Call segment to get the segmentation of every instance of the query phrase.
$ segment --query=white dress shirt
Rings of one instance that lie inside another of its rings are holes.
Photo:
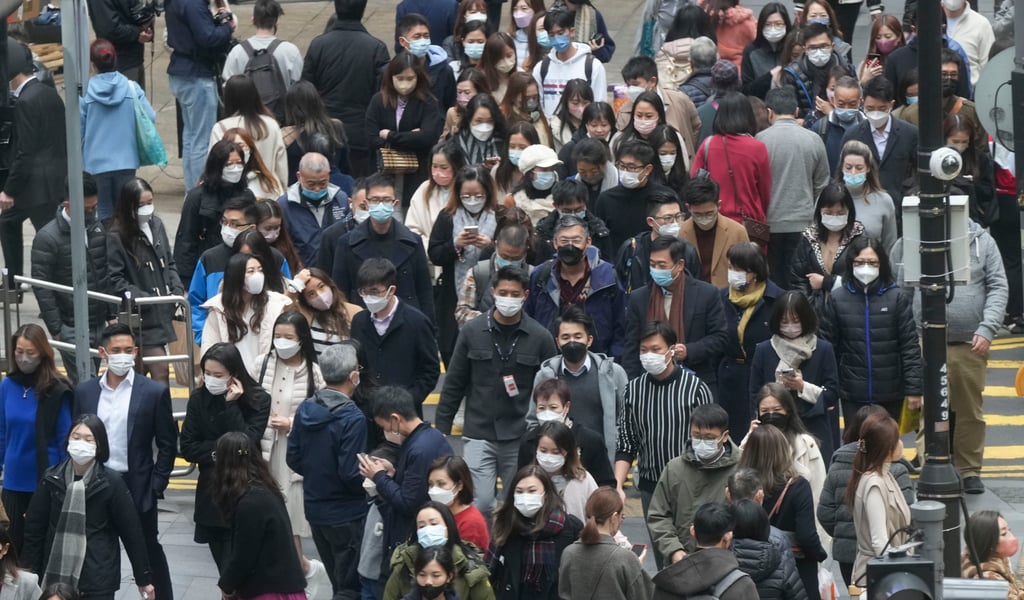
[[[893,118],[890,114],[885,126],[881,130],[876,128],[872,127],[872,135],[874,143],[876,147],[880,164],[884,157],[888,139],[892,128]]]
[[[106,464],[111,469],[123,473],[128,472],[127,452],[128,436],[127,423],[135,372],[133,368],[116,388],[111,388],[108,383],[109,370],[99,379],[100,393],[97,409],[97,415],[106,427],[109,443],[110,456]]]

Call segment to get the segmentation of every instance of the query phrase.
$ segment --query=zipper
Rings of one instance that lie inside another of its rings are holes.
[[[870,299],[866,287],[864,292],[865,304],[864,312],[866,343],[866,350],[868,373],[867,372],[868,394],[868,400],[870,403],[873,399],[873,369],[870,322]]]

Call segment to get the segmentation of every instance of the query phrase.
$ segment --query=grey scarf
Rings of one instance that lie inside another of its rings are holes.
[[[796,369],[813,354],[817,343],[817,338],[815,334],[810,334],[791,339],[778,335],[772,335],[771,340],[771,345],[780,359],[777,371]]]
[[[479,227],[479,233],[493,239],[496,223],[494,211],[486,209],[482,210],[478,216],[474,217],[460,205],[453,216],[453,239],[458,237],[466,225]],[[480,248],[471,246],[463,249],[462,256],[455,263],[455,291],[459,293],[468,273],[477,264],[480,253]]]
[[[55,535],[41,587],[45,588],[54,583],[62,582],[77,588],[78,583],[85,557],[87,545],[86,530],[86,488],[92,480],[97,466],[94,461],[82,478],[76,481],[72,460],[67,460],[63,475],[66,486],[66,491],[57,525]]]

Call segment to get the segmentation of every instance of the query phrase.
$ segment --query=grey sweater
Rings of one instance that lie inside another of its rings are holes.
[[[897,239],[897,225],[895,205],[888,193],[884,191],[870,192],[864,197],[863,188],[859,191],[849,190],[855,204],[856,220],[861,222],[864,227],[865,234],[881,242],[886,250],[891,251]]]
[[[793,118],[777,118],[773,125],[757,134],[756,138],[767,146],[772,180],[771,195],[766,218],[772,233],[801,233],[811,222],[817,195],[829,182],[829,164],[826,149],[820,136],[810,130],[803,128]]]
[[[969,231],[970,279],[968,284],[956,286],[952,303],[947,306],[947,342],[972,342],[974,335],[980,335],[990,341],[994,339],[1003,320],[1008,299],[1008,284],[1000,253],[994,240],[985,228],[973,221],[969,221]],[[898,281],[903,285],[903,271],[902,266],[903,244],[899,243],[894,246],[892,257],[893,264],[898,267]],[[920,295],[915,293],[913,305],[915,317],[920,329],[921,317]]]

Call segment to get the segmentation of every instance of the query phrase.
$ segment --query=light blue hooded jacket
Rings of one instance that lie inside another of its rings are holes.
[[[93,174],[120,170],[137,169],[139,165],[136,137],[135,115],[132,94],[140,100],[148,117],[155,123],[155,112],[139,85],[118,72],[109,72],[95,75],[89,79],[87,92],[80,105],[84,169]]]

